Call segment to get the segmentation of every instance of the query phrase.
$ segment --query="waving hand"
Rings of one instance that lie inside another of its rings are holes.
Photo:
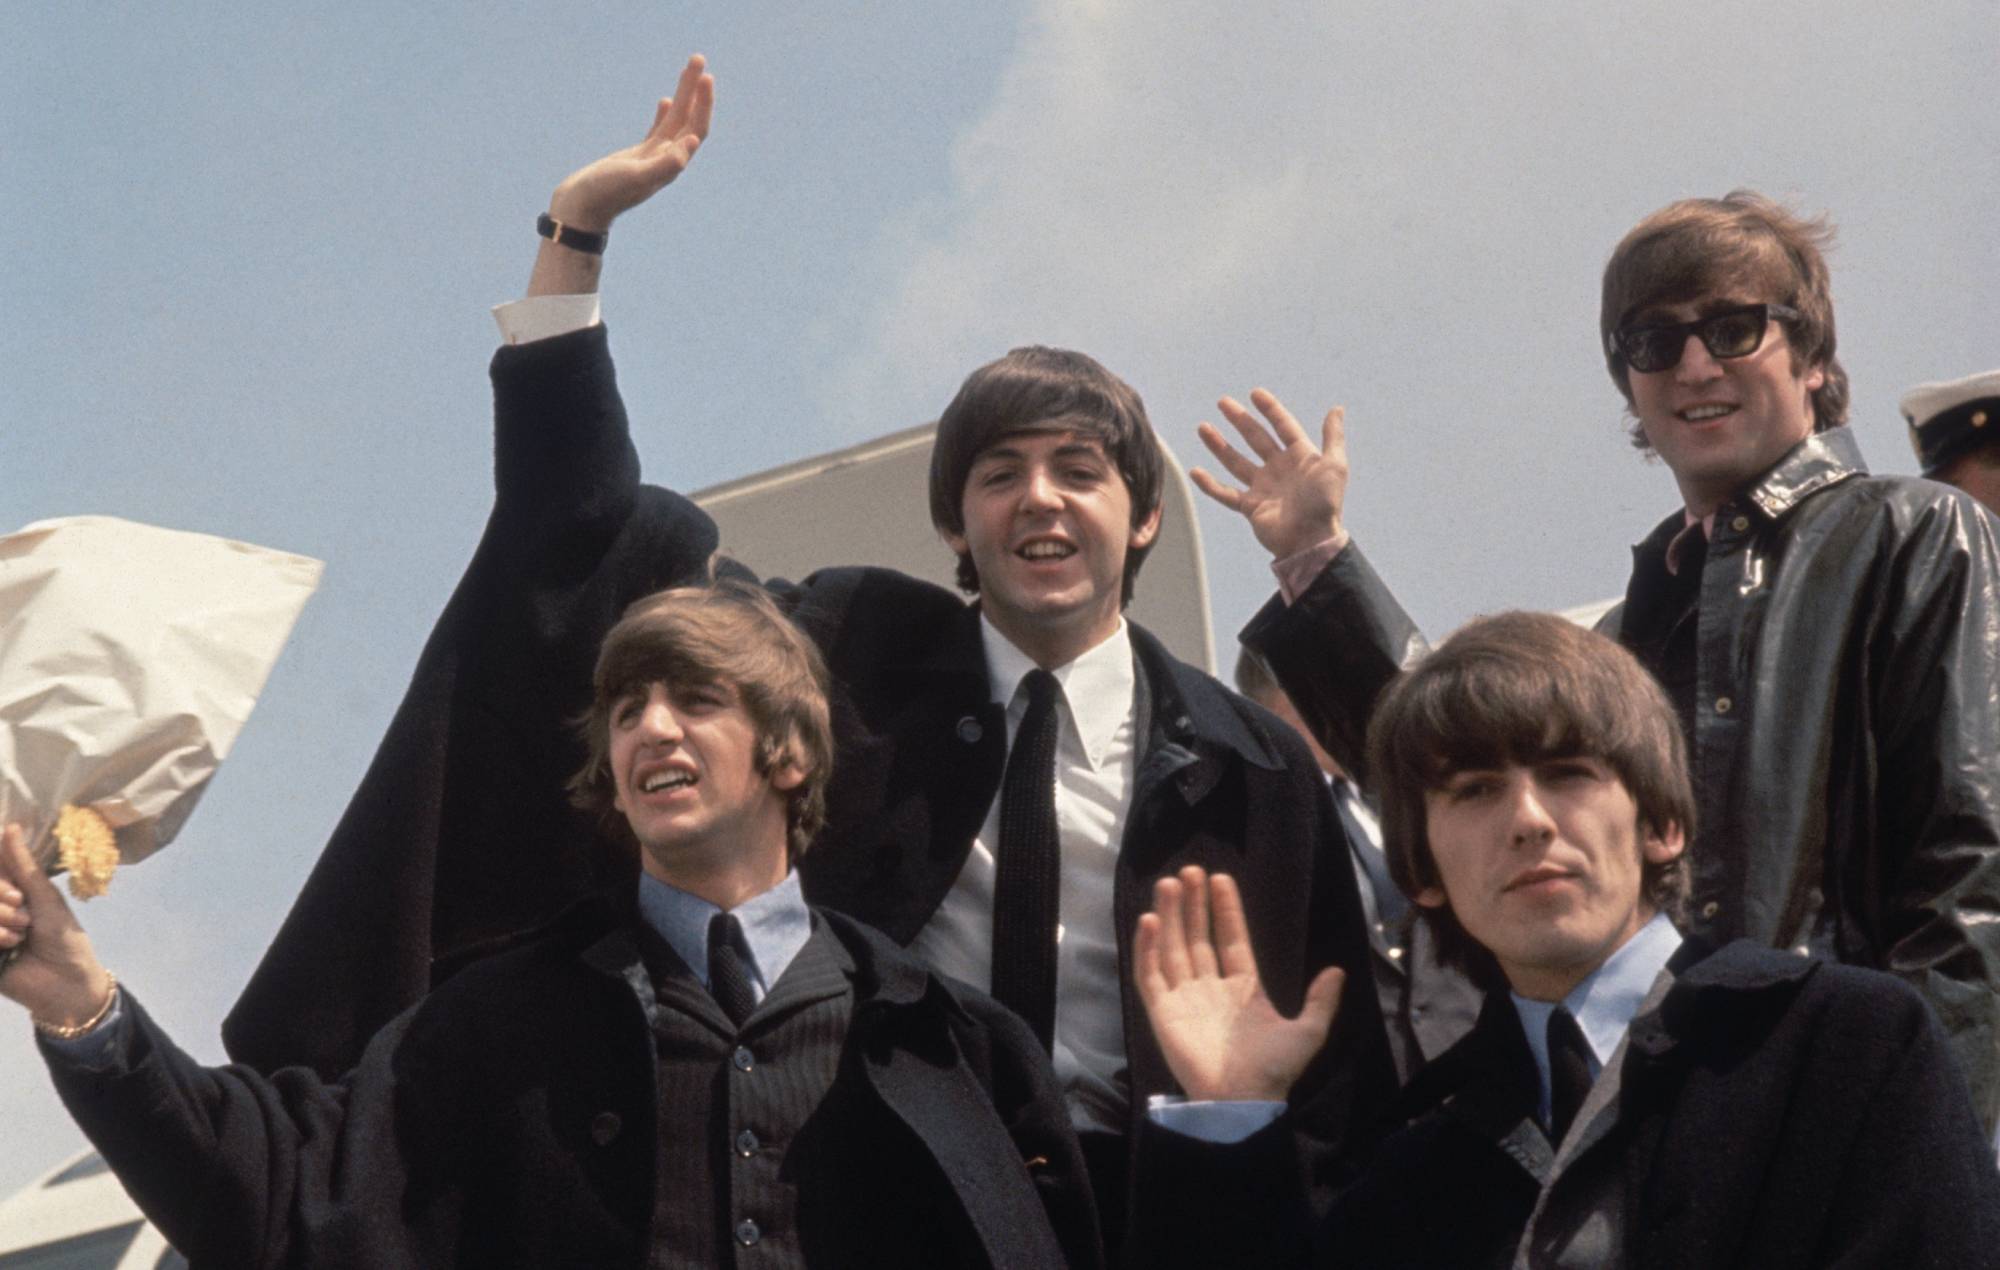
[[[1260,544],[1277,560],[1333,538],[1343,546],[1348,536],[1341,517],[1348,477],[1348,464],[1344,441],[1344,408],[1336,407],[1326,414],[1318,446],[1274,394],[1260,388],[1251,392],[1251,402],[1263,416],[1261,420],[1233,398],[1225,397],[1217,403],[1223,416],[1239,433],[1251,454],[1247,456],[1233,446],[1214,425],[1204,421],[1197,427],[1199,437],[1221,467],[1243,487],[1231,487],[1199,467],[1188,473],[1196,486],[1214,500],[1245,517]]]

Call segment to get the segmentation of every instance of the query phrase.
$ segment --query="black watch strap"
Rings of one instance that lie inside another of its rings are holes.
[[[540,235],[560,245],[587,254],[602,255],[608,242],[608,232],[590,232],[566,225],[544,212],[537,218],[537,230]]]

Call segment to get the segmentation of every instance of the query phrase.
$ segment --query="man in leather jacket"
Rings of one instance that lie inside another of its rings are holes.
[[[1836,356],[1823,223],[1803,220],[1758,194],[1677,202],[1644,219],[1618,246],[1605,270],[1600,328],[1609,370],[1634,419],[1633,440],[1671,470],[1684,503],[1637,545],[1625,601],[1602,621],[1666,686],[1688,738],[1699,817],[1687,934],[1713,946],[1738,938],[1894,972],[1915,986],[1944,1022],[1988,1130],[2000,1114],[2000,840],[2000,558],[1991,521],[1970,497],[1927,481],[1869,475],[1846,423],[1847,378]],[[1279,401],[1261,389],[1251,397],[1262,419],[1226,398],[1221,409],[1251,448],[1246,456],[1205,424],[1202,438],[1240,487],[1196,472],[1198,486],[1245,517],[1275,559],[1282,590],[1244,632],[1337,759],[1367,780],[1360,740],[1378,692],[1428,646],[1349,537],[1340,516],[1347,478],[1342,411],[1329,412],[1317,447]]]

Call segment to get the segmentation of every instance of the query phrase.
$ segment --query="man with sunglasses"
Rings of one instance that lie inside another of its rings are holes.
[[[1970,498],[1927,481],[1869,475],[1847,427],[1848,379],[1838,360],[1824,246],[1831,229],[1748,191],[1677,202],[1647,217],[1621,241],[1605,269],[1599,330],[1609,370],[1633,417],[1633,444],[1667,464],[1683,503],[1637,546],[1625,600],[1600,623],[1662,680],[1687,734],[1699,816],[1687,934],[1712,945],[1743,937],[1806,955],[1890,970],[1914,984],[1946,1024],[1989,1132],[2000,1115],[2000,826],[2000,556],[1991,522]],[[1246,517],[1274,558],[1282,592],[1243,633],[1338,760],[1367,779],[1359,738],[1383,684],[1426,649],[1421,636],[1348,537],[1340,515],[1347,478],[1341,411],[1329,412],[1319,448],[1273,396],[1252,396],[1262,420],[1228,399],[1221,408],[1255,453],[1246,457],[1205,424],[1202,438],[1242,489],[1198,472],[1196,484]]]

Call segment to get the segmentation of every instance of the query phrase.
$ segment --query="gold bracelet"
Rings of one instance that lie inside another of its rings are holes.
[[[106,1002],[87,1020],[79,1024],[64,1025],[51,1023],[38,1019],[33,1020],[34,1028],[42,1034],[58,1040],[74,1040],[96,1029],[111,1012],[117,1000],[117,982],[115,974],[106,970],[108,992]]]

